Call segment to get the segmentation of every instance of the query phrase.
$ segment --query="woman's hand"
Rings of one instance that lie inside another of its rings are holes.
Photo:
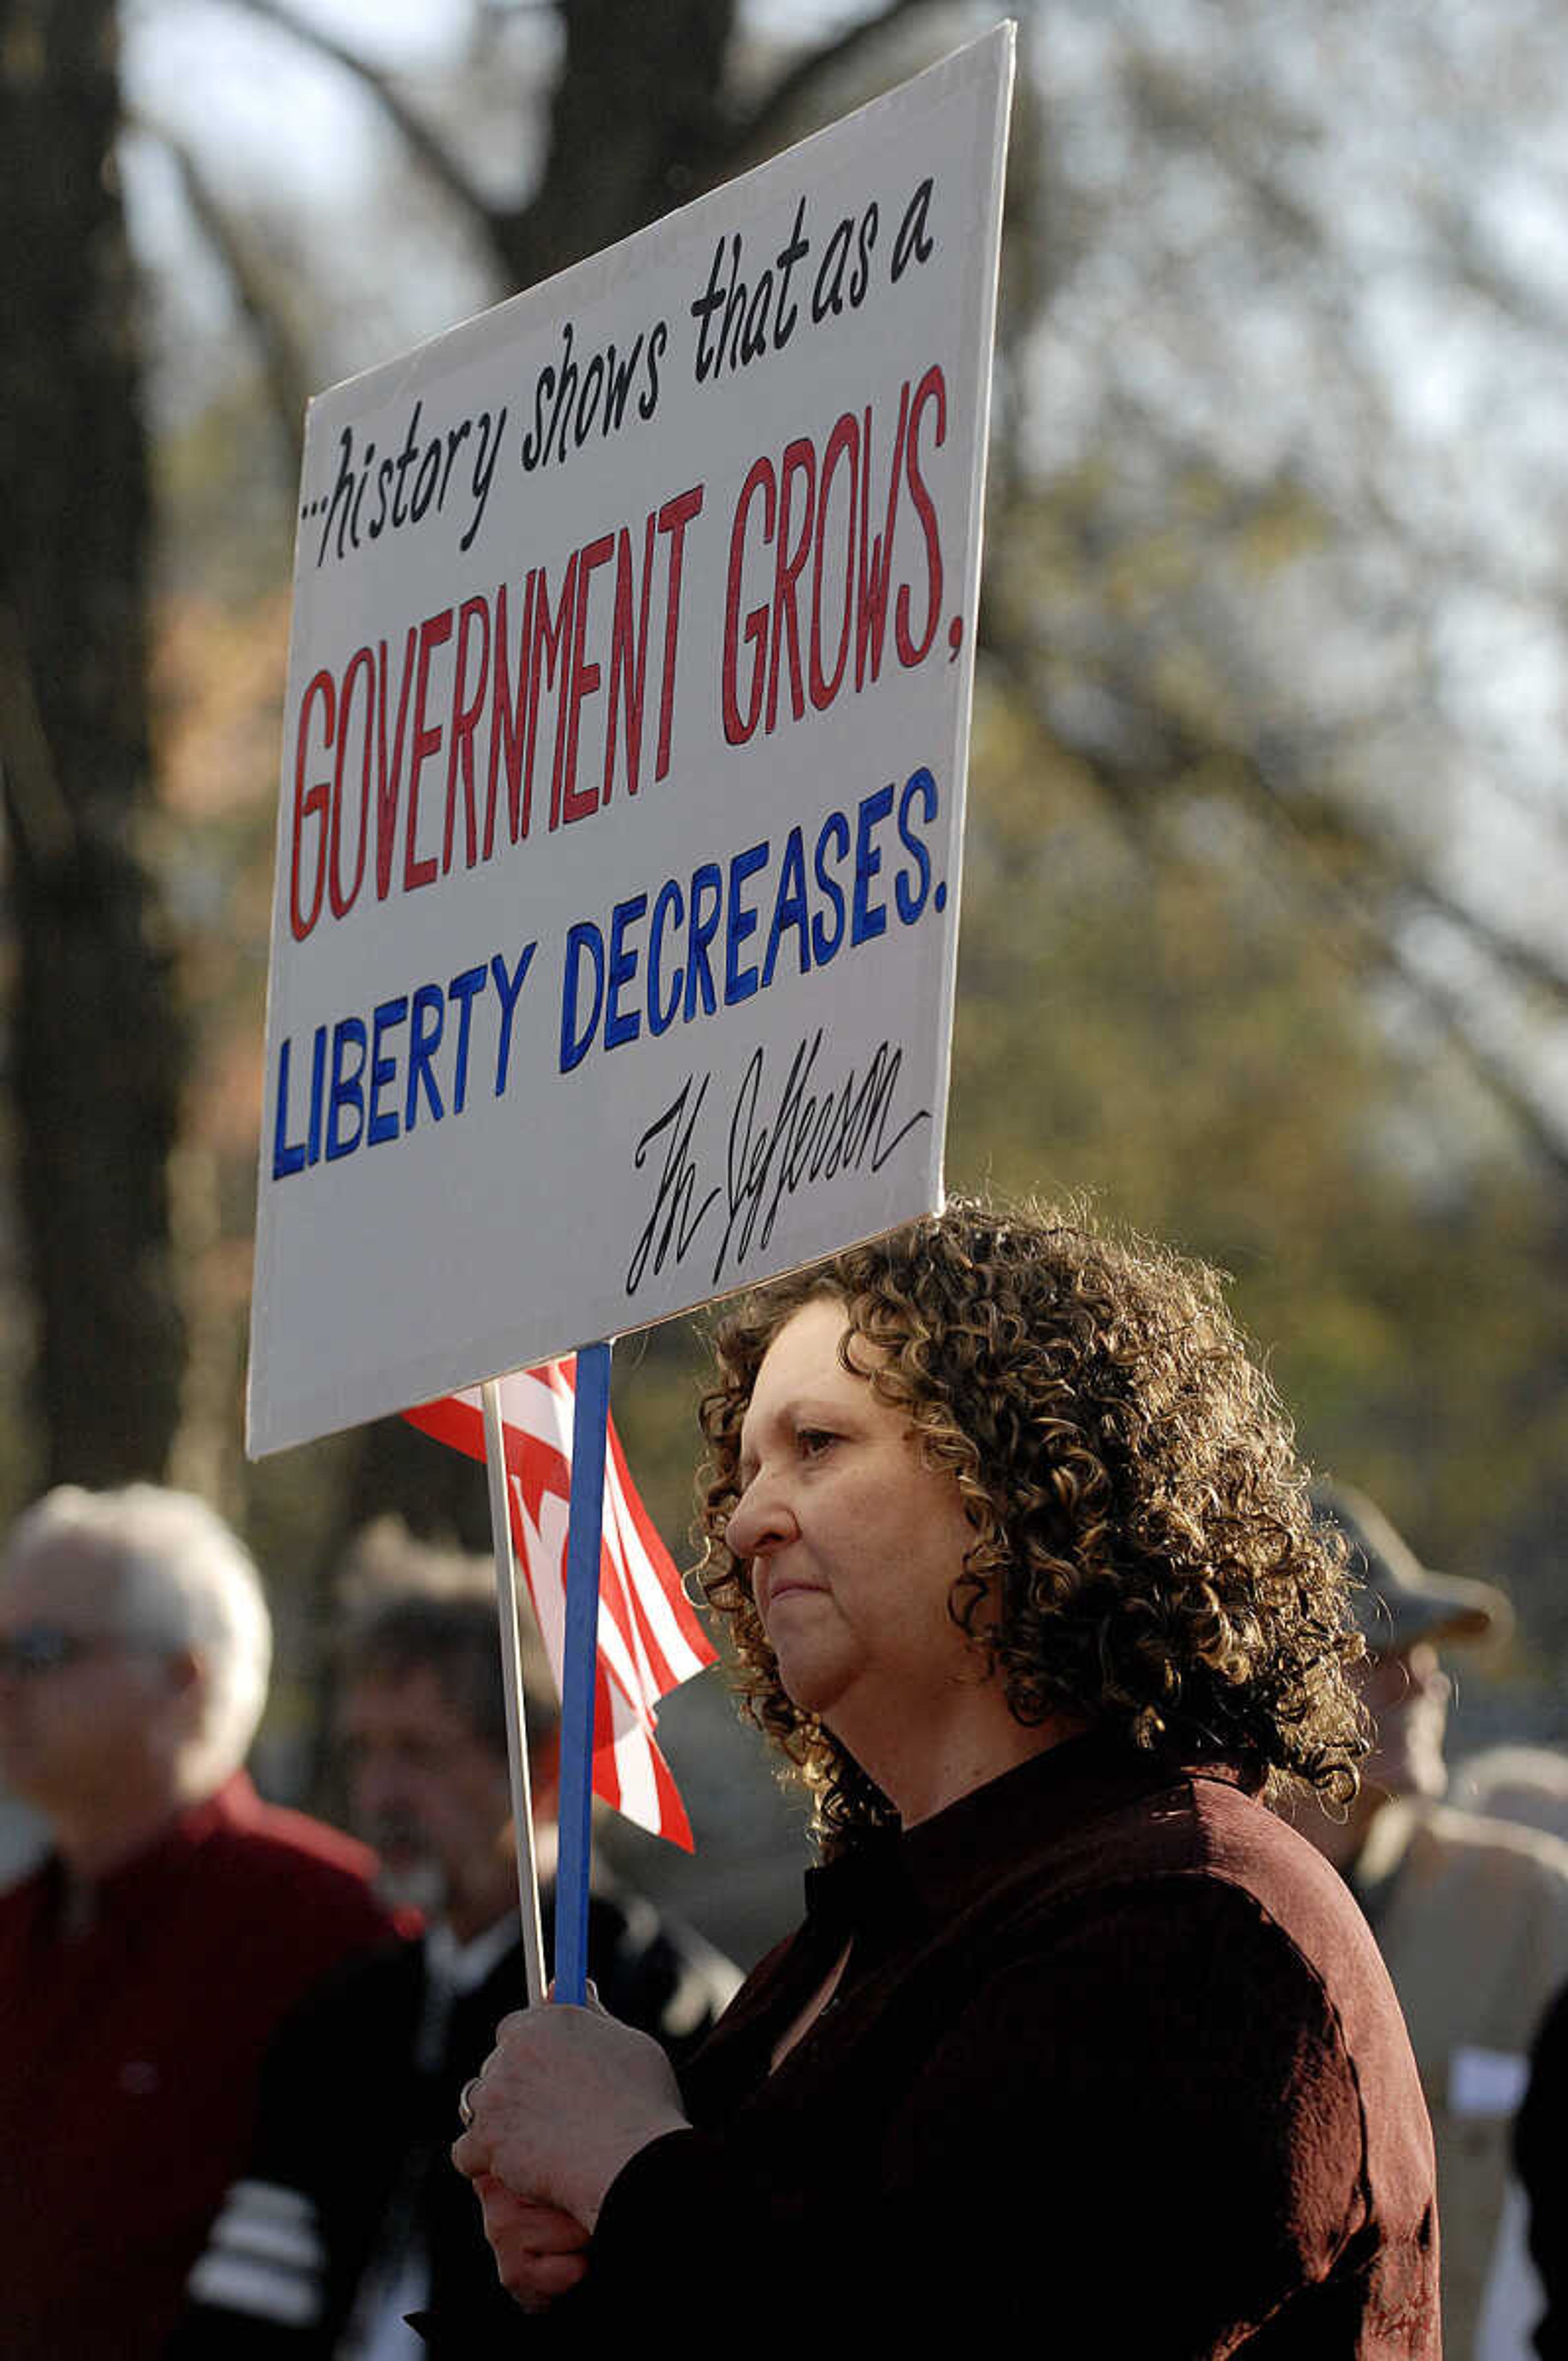
[[[497,2045],[469,2092],[470,2125],[453,2148],[454,2162],[477,2183],[487,2178],[500,2182],[511,2197],[568,2215],[587,2233],[592,2231],[608,2188],[629,2159],[652,2140],[686,2125],[674,2076],[659,2044],[598,2009],[553,2004],[509,2015],[498,2029]]]
[[[525,2312],[537,2312],[576,2286],[587,2274],[589,2234],[576,2219],[554,2208],[517,2198],[498,2180],[488,2174],[479,2176],[473,2184],[482,2210],[486,2235],[493,2249],[499,2280]]]

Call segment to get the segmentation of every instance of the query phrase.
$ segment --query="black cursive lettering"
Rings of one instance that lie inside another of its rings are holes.
[[[760,1046],[748,1064],[731,1117],[727,1164],[729,1217],[712,1268],[716,1286],[732,1246],[737,1263],[756,1245],[766,1250],[783,1201],[807,1187],[867,1164],[878,1172],[915,1126],[929,1120],[929,1108],[916,1109],[888,1135],[902,1064],[902,1049],[880,1042],[862,1075],[850,1069],[838,1089],[819,1093],[810,1088],[824,1034],[820,1029],[797,1045],[773,1119],[759,1118],[764,1053]]]
[[[903,1049],[883,1040],[861,1071],[850,1066],[835,1085],[822,1086],[816,1077],[825,1035],[820,1027],[795,1048],[774,1106],[764,1107],[766,1054],[761,1045],[751,1054],[728,1122],[724,1183],[703,1189],[702,1142],[698,1128],[712,1076],[689,1077],[674,1101],[639,1137],[632,1163],[641,1171],[658,1143],[663,1143],[654,1200],[626,1270],[625,1292],[634,1295],[651,1268],[656,1275],[672,1257],[677,1268],[693,1247],[717,1202],[723,1200],[726,1217],[713,1261],[711,1283],[717,1290],[726,1268],[769,1246],[782,1205],[799,1191],[854,1170],[880,1171],[910,1132],[931,1118],[929,1108],[917,1108],[897,1119],[895,1105],[903,1062]]]
[[[674,1102],[640,1137],[634,1155],[634,1168],[641,1170],[652,1143],[669,1134],[652,1211],[638,1242],[627,1272],[626,1292],[632,1295],[641,1283],[652,1254],[655,1274],[662,1270],[673,1243],[677,1267],[684,1258],[719,1191],[715,1185],[693,1213],[691,1204],[699,1175],[691,1156],[691,1139],[712,1076],[706,1074],[686,1112],[695,1077],[689,1077]]]

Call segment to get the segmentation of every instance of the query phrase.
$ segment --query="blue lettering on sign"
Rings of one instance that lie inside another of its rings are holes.
[[[814,859],[814,874],[826,897],[831,918],[831,931],[819,912],[812,920],[812,942],[817,964],[825,964],[835,956],[843,939],[845,906],[842,891],[825,865],[829,857],[837,864],[847,856],[850,840],[850,824],[842,812],[830,812],[817,838]]]
[[[455,976],[444,987],[429,980],[378,1004],[367,1019],[356,1012],[313,1028],[308,1093],[300,1090],[293,1036],[279,1042],[274,1093],[271,1178],[278,1181],[370,1148],[383,1147],[415,1129],[422,1114],[435,1125],[465,1110],[471,1059],[480,1056],[497,1098],[505,1095],[510,1074],[516,1013],[537,945],[529,941],[511,961],[503,952]]]
[[[855,945],[882,935],[886,928],[885,906],[871,900],[872,884],[882,870],[882,851],[872,841],[874,830],[892,812],[894,790],[891,785],[861,801],[858,814],[851,939]]]
[[[722,908],[722,888],[720,873],[716,864],[707,862],[692,873],[690,901],[691,919],[689,935],[685,1019],[689,1024],[694,1016],[699,983],[705,1014],[714,1014],[717,1003],[707,951],[718,925]]]
[[[900,920],[906,926],[916,923],[925,907],[931,883],[930,855],[922,837],[911,832],[910,818],[913,805],[917,793],[922,802],[924,820],[928,827],[936,818],[938,798],[936,783],[929,770],[922,766],[908,777],[900,801],[897,824],[900,840],[916,863],[914,880],[901,868],[894,881],[894,902]]]
[[[381,1090],[398,1077],[397,1058],[383,1054],[384,1036],[406,1023],[408,1011],[407,994],[380,1005],[374,1013],[371,1059],[369,1115],[367,1137],[372,1146],[398,1137],[399,1126],[397,1115],[382,1109],[379,1104]]]
[[[629,927],[641,920],[647,909],[647,895],[641,894],[617,906],[612,915],[608,972],[608,1001],[604,1036],[606,1049],[615,1048],[638,1038],[641,1021],[637,1009],[623,1010],[620,1004],[620,990],[635,977],[639,954],[627,947],[626,938]]]
[[[786,928],[794,928],[796,939],[795,955],[799,972],[803,975],[810,972],[811,961],[803,832],[799,825],[791,829],[786,840],[762,977],[762,989],[771,984]]]
[[[680,1005],[685,972],[679,964],[674,967],[668,1000],[663,999],[662,985],[664,932],[672,918],[676,928],[684,923],[685,903],[677,882],[668,879],[660,889],[654,904],[650,939],[649,1026],[654,1036],[662,1036],[674,1021]]]
[[[942,801],[935,773],[922,764],[903,782],[881,785],[851,807],[828,809],[811,836],[802,824],[691,871],[616,902],[605,925],[590,915],[572,922],[564,939],[557,1071],[574,1072],[596,1046],[611,1050],[696,1021],[767,992],[780,975],[801,978],[889,932],[890,912],[905,928],[947,906],[947,881],[935,876],[932,841]],[[273,1085],[271,1179],[279,1182],[464,1115],[475,1065],[497,1100],[506,1096],[513,1071],[519,1009],[538,946],[529,940],[513,955],[498,951],[442,982],[427,979],[313,1029],[307,1066],[302,1037],[279,1040]]]
[[[568,931],[562,1006],[560,1071],[566,1073],[577,1065],[591,1045],[598,1027],[604,996],[605,961],[603,939],[597,924],[590,920],[575,923]],[[593,1005],[587,1024],[578,1032],[576,1014],[581,993],[582,963],[585,953],[593,961]]]
[[[327,1120],[326,1157],[330,1162],[351,1153],[359,1146],[364,1128],[364,1099],[360,1078],[366,1066],[367,1035],[364,1021],[356,1016],[341,1019],[334,1029],[332,1051],[332,1078]],[[345,1134],[340,1126],[345,1112],[352,1116],[353,1129]],[[353,1052],[353,1064],[346,1062],[346,1052]]]
[[[485,988],[488,971],[481,965],[463,972],[452,980],[448,987],[448,995],[458,1006],[458,1032],[453,1089],[453,1113],[461,1115],[466,1104],[471,1022],[474,1000]]]
[[[729,863],[729,920],[726,939],[726,1003],[727,1006],[751,996],[758,988],[755,964],[740,965],[738,955],[740,947],[757,929],[759,917],[755,908],[745,906],[741,893],[747,881],[766,864],[770,847],[763,841],[735,856]]]
[[[494,1094],[498,1098],[504,1096],[509,1069],[514,1014],[518,998],[533,956],[535,945],[531,942],[523,948],[515,970],[509,970],[503,958],[498,953],[490,960],[490,972],[500,1005],[500,1015]]]
[[[578,1069],[595,1045],[612,1050],[648,1034],[663,1038],[679,1017],[685,1024],[743,1003],[770,987],[779,974],[805,976],[832,961],[842,950],[875,941],[888,932],[890,909],[905,928],[946,906],[946,882],[935,882],[930,837],[942,802],[934,772],[920,765],[903,783],[880,785],[852,808],[828,810],[809,844],[803,826],[792,827],[780,843],[762,839],[719,862],[698,862],[686,881],[665,879],[652,897],[641,891],[611,908],[608,934],[596,917],[578,918],[565,932],[562,984],[559,1071]]]
[[[416,1126],[420,1089],[423,1087],[429,1110],[434,1121],[442,1121],[444,1112],[433,1063],[444,1029],[446,996],[439,986],[426,983],[414,993],[403,1127],[411,1132]]]

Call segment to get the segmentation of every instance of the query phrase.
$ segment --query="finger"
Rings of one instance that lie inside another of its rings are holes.
[[[585,2257],[514,2258],[496,2253],[497,2272],[503,2287],[525,2313],[536,2314],[544,2312],[554,2301],[582,2282],[588,2267]]]
[[[554,2207],[515,2197],[495,2176],[485,2175],[475,2185],[483,2211],[485,2233],[494,2253],[498,2277],[524,2311],[539,2312],[579,2283],[587,2272],[588,2235],[581,2224]]]
[[[486,2233],[495,2243],[502,2240],[542,2256],[562,2256],[586,2252],[590,2235],[580,2223],[557,2208],[515,2200],[497,2183],[489,2186],[499,2194],[480,2193]]]
[[[532,2256],[525,2264],[520,2262],[515,2275],[526,2289],[527,2295],[552,2301],[578,2285],[587,2275],[588,2265],[586,2256],[580,2253],[572,2255]],[[500,2275],[509,2290],[515,2293],[502,2269]],[[498,2255],[498,2267],[502,2259]]]
[[[528,2021],[526,2012],[512,2011],[499,2020],[495,2028],[492,2047],[480,2068],[478,2079],[482,2079],[504,2061],[507,2055],[509,2043],[515,2038],[519,2031]]]
[[[602,2014],[606,2013],[596,1983],[592,1978],[585,1978],[585,2006]],[[552,1977],[547,1987],[546,1999],[552,2005],[572,2005],[557,2001],[556,1979]]]
[[[586,2246],[590,2234],[575,2216],[544,2200],[514,2192],[499,2175],[489,2171],[477,2177],[474,2191],[486,2213],[487,2219],[506,2220],[548,2235],[553,2242],[570,2242]]]

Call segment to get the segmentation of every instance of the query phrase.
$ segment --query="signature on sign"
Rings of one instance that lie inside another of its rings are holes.
[[[627,1266],[626,1292],[634,1295],[650,1267],[657,1274],[672,1257],[677,1268],[696,1246],[715,1243],[710,1282],[717,1288],[728,1261],[738,1266],[754,1246],[766,1249],[783,1201],[850,1170],[880,1170],[911,1131],[931,1118],[928,1107],[901,1114],[896,1104],[904,1050],[883,1039],[860,1071],[851,1065],[836,1083],[822,1084],[816,1074],[825,1036],[821,1027],[796,1046],[774,1103],[766,1105],[765,1050],[752,1051],[727,1120],[707,1111],[713,1073],[688,1077],[677,1095],[639,1138],[632,1160],[636,1170],[655,1172],[653,1204]],[[708,1182],[716,1145],[722,1157],[720,1177]]]

